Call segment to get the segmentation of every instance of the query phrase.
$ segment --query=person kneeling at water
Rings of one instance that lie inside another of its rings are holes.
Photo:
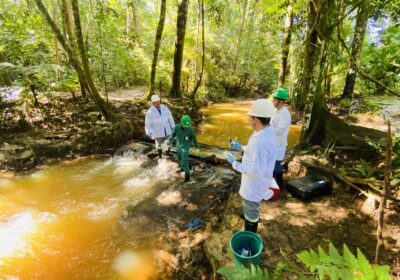
[[[277,198],[279,194],[279,188],[273,178],[273,173],[278,145],[278,140],[273,129],[270,125],[271,118],[275,113],[275,108],[271,101],[264,99],[258,99],[253,104],[249,113],[249,122],[254,131],[250,138],[246,147],[242,147],[237,141],[231,141],[231,149],[244,151],[242,162],[235,161],[233,155],[229,153],[226,154],[226,160],[231,164],[234,169],[242,174],[241,183],[239,193],[242,198],[245,223],[245,230],[255,232],[257,231],[259,219],[259,208],[262,200],[272,200]]]
[[[173,130],[172,134],[168,137],[168,141],[169,145],[172,145],[172,141],[176,136],[176,149],[177,153],[181,166],[181,170],[185,172],[185,182],[188,182],[190,179],[189,156],[189,152],[193,143],[198,151],[199,149],[199,145],[194,131],[192,127],[191,118],[187,115],[182,116],[180,124],[176,125]]]

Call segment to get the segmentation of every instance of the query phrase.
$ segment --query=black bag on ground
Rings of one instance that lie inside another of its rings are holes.
[[[323,179],[312,176],[306,176],[295,180],[287,181],[286,188],[293,196],[302,200],[308,200],[320,196],[330,194],[332,191],[332,187],[330,182]]]

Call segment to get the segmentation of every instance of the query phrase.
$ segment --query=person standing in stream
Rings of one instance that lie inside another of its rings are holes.
[[[162,158],[162,150],[161,146],[162,144],[172,132],[173,128],[175,127],[175,123],[172,114],[168,108],[168,107],[162,104],[159,96],[154,94],[151,98],[151,101],[153,104],[148,110],[146,114],[145,121],[145,134],[155,141],[156,148],[160,159]]]
[[[184,115],[181,119],[180,124],[176,125],[173,130],[172,134],[168,138],[168,143],[171,147],[172,141],[176,136],[176,149],[177,153],[181,166],[181,170],[185,172],[185,177],[184,182],[188,182],[190,179],[189,154],[190,149],[193,143],[196,148],[199,152],[199,145],[194,131],[192,125],[191,119],[188,115]]]
[[[289,111],[285,105],[286,100],[288,99],[289,95],[287,90],[283,88],[279,88],[273,95],[273,103],[276,109],[276,114],[271,119],[271,127],[273,128],[278,139],[278,145],[277,156],[274,171],[274,177],[281,190],[284,186],[283,177],[283,169],[281,163],[285,156],[287,143],[287,139],[291,123],[291,115]]]
[[[229,143],[232,150],[243,150],[242,162],[237,162],[231,153],[225,153],[226,160],[234,169],[242,174],[239,193],[242,198],[243,209],[245,221],[245,230],[256,233],[260,216],[259,209],[262,200],[275,200],[279,195],[279,188],[276,184],[273,178],[273,173],[278,145],[278,140],[273,129],[270,125],[271,118],[275,115],[275,108],[271,101],[264,99],[258,99],[253,104],[249,112],[249,122],[254,131],[248,141],[247,146],[243,146],[234,140]]]

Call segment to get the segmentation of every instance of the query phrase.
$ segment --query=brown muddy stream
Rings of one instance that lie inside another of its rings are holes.
[[[131,153],[109,158],[87,158],[39,168],[28,174],[0,177],[0,279],[20,280],[29,279],[148,279],[157,275],[160,269],[155,260],[156,251],[152,237],[137,239],[133,230],[149,231],[140,225],[135,228],[136,220],[123,220],[127,207],[134,208],[149,201],[155,205],[165,203],[166,207],[176,202],[176,191],[160,195],[160,191],[169,187],[177,181],[177,164],[166,159],[151,165],[145,164],[150,160],[147,156]],[[251,133],[247,123],[247,112],[251,103],[218,104],[202,109],[207,118],[197,131],[200,142],[226,148],[228,138],[236,137],[244,144]],[[289,139],[289,146],[297,142],[300,127],[293,126]],[[141,220],[142,224],[151,223],[150,230],[162,236],[163,230],[150,220]],[[155,211],[151,214],[159,217],[162,213]],[[205,174],[205,180],[209,180],[210,175]],[[151,209],[145,210],[151,213]]]
[[[227,148],[229,139],[237,138],[240,143],[245,144],[252,133],[252,129],[249,125],[248,116],[247,114],[250,109],[252,103],[249,101],[242,101],[244,102],[226,103],[216,104],[206,107],[201,110],[205,116],[205,121],[199,126],[197,137],[198,135],[199,142],[220,147]],[[298,143],[301,130],[301,126],[297,125],[292,125],[288,137],[288,147],[292,147]]]

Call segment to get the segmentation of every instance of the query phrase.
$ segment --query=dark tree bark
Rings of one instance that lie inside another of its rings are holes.
[[[327,127],[328,113],[326,107],[325,97],[327,73],[326,69],[328,59],[330,38],[332,35],[329,29],[332,23],[338,15],[337,8],[334,1],[326,0],[310,1],[310,11],[308,24],[312,33],[307,34],[305,48],[306,57],[300,79],[303,83],[300,88],[305,90],[301,92],[303,96],[301,100],[304,107],[304,114],[301,138],[304,143],[310,144],[314,142],[322,142],[327,134],[326,127]]]
[[[153,53],[153,57],[151,69],[150,82],[150,87],[148,99],[149,97],[154,94],[155,88],[155,81],[157,65],[159,51],[161,43],[163,30],[164,29],[166,13],[166,0],[162,0],[161,2],[160,15],[157,29],[156,33],[154,49]]]
[[[358,9],[352,44],[351,47],[351,54],[350,61],[349,70],[346,76],[346,80],[341,99],[349,98],[350,100],[353,96],[353,93],[356,81],[356,77],[357,73],[355,70],[355,64],[357,64],[361,53],[364,39],[367,27],[368,21],[368,8],[365,6],[368,4],[362,4]]]
[[[293,21],[293,7],[295,2],[294,0],[290,0],[288,4],[285,19],[285,23],[283,32],[283,36],[282,49],[280,61],[280,68],[278,78],[278,87],[280,87],[284,85],[288,71],[288,62],[289,50],[291,41],[291,37]]]
[[[203,77],[204,73],[205,53],[205,31],[204,12],[204,0],[200,0],[201,17],[202,27],[202,57],[200,74],[199,79],[196,84],[193,90],[192,95],[192,99],[195,99],[196,94],[202,82]]]
[[[303,52],[304,53],[303,57],[304,57],[301,71],[298,76],[300,76],[298,81],[295,85],[295,90],[293,98],[293,104],[295,109],[302,111],[304,110],[306,105],[307,97],[310,91],[310,85],[313,78],[314,68],[317,63],[319,56],[319,50],[320,44],[318,41],[318,30],[316,29],[317,25],[318,18],[317,9],[318,2],[310,1],[309,4],[309,10],[307,22],[307,26],[305,48]]]
[[[181,0],[178,8],[177,27],[177,40],[175,44],[174,63],[174,67],[172,81],[172,85],[170,93],[170,97],[181,97],[181,73],[183,60],[184,42],[186,29],[189,0]]]

